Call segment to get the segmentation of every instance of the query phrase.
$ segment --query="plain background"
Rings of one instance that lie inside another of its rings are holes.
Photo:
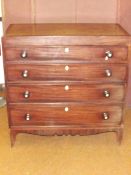
[[[2,57],[0,56],[0,84],[4,84],[4,70],[3,70],[3,60],[2,60]],[[2,22],[0,22],[0,37],[3,35],[3,31],[2,31]],[[0,18],[2,15],[1,15],[1,0],[0,0]],[[0,40],[0,41],[2,41]],[[0,43],[2,43],[0,42]]]

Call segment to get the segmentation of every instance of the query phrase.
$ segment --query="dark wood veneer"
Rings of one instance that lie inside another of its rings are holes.
[[[12,126],[19,126],[17,125],[25,126],[29,125],[38,126],[38,125],[43,126],[52,126],[52,127],[56,125],[60,126],[73,125],[84,126],[88,126],[90,123],[95,125],[97,124],[101,126],[102,124],[111,125],[116,125],[120,123],[121,123],[122,111],[122,107],[120,106],[103,105],[102,109],[100,105],[94,105],[78,104],[66,103],[68,104],[61,105],[57,104],[53,105],[47,104],[49,105],[34,104],[36,105],[30,104],[18,104],[10,105],[9,107],[10,111],[11,123]],[[109,116],[109,119],[105,120],[103,117],[103,112],[108,112]],[[26,114],[30,114],[30,120],[25,120]],[[69,111],[65,112],[65,107],[68,107]]]
[[[7,99],[7,105],[10,131],[11,135],[11,144],[14,144],[16,135],[19,133],[27,133],[43,135],[75,135],[77,134],[82,135],[95,134],[105,132],[116,132],[118,140],[121,143],[123,130],[123,119],[125,102],[126,90],[128,82],[129,45],[130,37],[120,26],[113,24],[72,24],[41,24],[37,25],[31,24],[22,24],[18,25],[11,25],[8,29],[2,40],[6,83]],[[106,51],[111,51],[111,58],[106,58]],[[29,93],[28,98],[24,97],[26,91]],[[23,59],[22,56],[23,50],[26,54]],[[107,91],[107,97],[103,96],[105,91]],[[51,26],[54,26],[57,30],[52,30]],[[32,28],[34,29],[32,34]]]
[[[61,85],[60,83],[56,85],[52,84],[48,85],[44,84],[40,84],[34,85],[35,84],[28,85],[24,84],[20,85],[16,84],[17,85],[10,85],[7,89],[8,96],[9,100],[9,102],[46,102],[44,101],[53,102],[51,101],[56,102],[62,101],[60,102],[69,101],[92,101],[92,102],[97,100],[102,102],[105,103],[110,101],[111,103],[114,101],[119,102],[124,100],[125,96],[125,88],[123,85],[113,84],[92,85],[86,84],[88,85],[82,84],[74,84],[70,82],[68,85],[68,81],[65,85]],[[29,93],[29,97],[25,99],[24,95],[27,90]],[[110,96],[109,97],[105,97],[104,91],[108,91]]]
[[[20,64],[20,61],[19,63],[11,64],[13,63],[7,64],[6,65],[6,76],[8,81],[22,81],[37,80],[37,81],[44,80],[87,80],[108,81],[114,82],[123,81],[125,80],[126,82],[127,69],[127,65],[119,64],[118,65],[112,64],[79,64],[81,63],[72,64],[68,63],[62,64],[56,63],[58,64],[50,64],[38,63],[34,63]],[[27,78],[23,78],[22,73],[25,71],[23,70],[28,70],[28,76]],[[105,71],[109,69],[112,73],[113,74],[109,77],[108,78]],[[69,70],[67,71],[65,70],[65,66],[69,66]]]
[[[126,62],[127,58],[127,47],[125,46],[81,46],[70,46],[66,45],[68,46],[54,46],[34,47],[18,47],[10,49],[11,48],[6,48],[5,53],[5,57],[7,61],[15,61],[13,60],[20,61],[32,60],[36,61],[41,60],[39,61],[54,60],[62,60],[69,61],[73,60],[76,61],[80,60],[92,62],[113,62],[119,63],[122,62]],[[106,55],[106,51],[108,51],[111,50],[113,54],[112,59],[110,59],[107,61],[105,59]],[[21,56],[21,53],[24,51],[28,52],[27,53],[27,56],[24,60]],[[67,47],[68,49],[69,47],[69,52],[65,52]]]

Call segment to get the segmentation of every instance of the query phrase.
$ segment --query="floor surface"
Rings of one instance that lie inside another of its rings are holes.
[[[57,137],[59,136],[49,137],[32,135],[24,134],[20,134],[17,136],[16,143],[12,149],[10,145],[10,140],[8,127],[7,120],[6,107],[0,109],[0,175],[131,175],[131,110],[126,110],[125,121],[124,138],[122,144],[118,145],[115,134],[113,133],[108,133],[89,136],[65,136]]]

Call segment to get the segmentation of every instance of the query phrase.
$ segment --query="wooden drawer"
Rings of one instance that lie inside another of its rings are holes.
[[[65,61],[77,60],[75,61],[82,60],[92,62],[123,62],[127,60],[127,47],[123,46],[53,46],[48,47],[50,46],[46,46],[39,48],[35,47],[31,47],[7,48],[5,50],[5,57],[7,61],[20,60],[24,61],[28,60],[32,60],[36,61],[41,60],[41,61],[52,60],[67,60]]]
[[[22,81],[34,80],[38,81],[49,80],[91,80],[112,82],[113,81],[119,82],[120,81],[124,81],[126,77],[127,73],[127,66],[123,65],[107,64],[61,64],[25,64],[6,64],[6,79],[9,81],[19,81],[24,80]]]
[[[9,105],[10,112],[10,119],[11,125],[18,125],[22,126],[27,125],[39,125],[43,126],[47,125],[51,126],[60,125],[60,126],[65,125],[81,125],[96,124],[101,125],[105,124],[109,125],[114,123],[115,124],[121,123],[122,109],[120,106],[108,106],[102,105],[102,107],[98,105],[99,106],[89,106],[85,104],[75,104],[65,103],[63,104],[55,103],[53,104],[15,104]]]
[[[119,101],[117,102],[124,100],[125,92],[125,87],[121,85],[109,84],[98,85],[80,84],[74,84],[70,82],[65,82],[65,84],[39,84],[35,85],[33,84],[29,85],[23,84],[25,85],[8,85],[7,91],[9,100],[11,102],[46,102],[44,101],[52,102],[77,101],[83,101],[92,102],[96,100],[98,102],[105,102]]]

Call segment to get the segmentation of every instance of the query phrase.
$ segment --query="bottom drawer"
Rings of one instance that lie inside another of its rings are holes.
[[[122,114],[122,107],[120,106],[112,106],[96,105],[78,104],[80,103],[75,104],[67,103],[69,104],[64,103],[64,104],[57,103],[53,103],[49,104],[45,103],[47,104],[10,104],[9,107],[10,119],[11,125],[18,126],[32,125],[35,126],[45,126],[66,125],[80,125],[97,124],[102,125],[104,124],[109,125],[115,123],[113,124],[118,124],[121,122]]]

